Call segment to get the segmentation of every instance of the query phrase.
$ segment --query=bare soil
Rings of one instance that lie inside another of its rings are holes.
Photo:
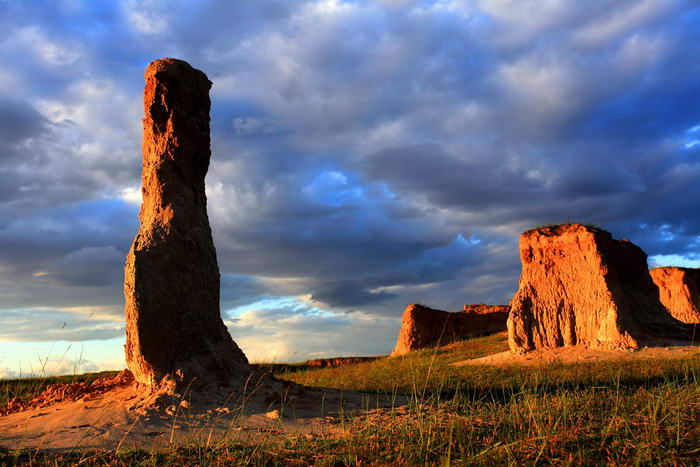
[[[190,398],[168,396],[159,398],[158,403],[144,406],[143,399],[137,396],[133,384],[116,385],[107,391],[74,390],[63,387],[49,389],[23,406],[18,404],[15,412],[0,417],[0,445],[15,448],[30,447],[43,450],[64,451],[92,449],[163,448],[174,444],[179,445],[196,444],[202,446],[213,446],[220,442],[239,441],[258,443],[287,439],[291,436],[330,435],[341,432],[341,420],[397,403],[380,396],[326,389],[314,389],[288,383],[283,403],[279,397],[279,387],[259,387],[247,394],[200,394]],[[197,403],[190,400],[218,401],[218,403]],[[49,405],[42,404],[42,400],[50,400]],[[66,397],[55,397],[60,392]]]

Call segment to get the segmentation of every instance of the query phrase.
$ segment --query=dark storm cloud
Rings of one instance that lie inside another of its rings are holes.
[[[221,307],[224,312],[233,308],[249,304],[270,295],[263,283],[262,285],[255,277],[251,276],[232,274],[221,274]]]
[[[444,147],[438,144],[423,144],[389,149],[368,156],[361,164],[361,170],[372,178],[384,181],[395,191],[409,195],[425,196],[431,204],[468,211],[483,211],[491,209],[510,210],[508,218],[512,220],[519,218],[518,210],[525,219],[531,219],[538,208],[537,203],[548,204],[539,207],[543,212],[561,211],[560,215],[572,210],[572,203],[581,204],[580,211],[587,204],[597,204],[603,200],[608,201],[618,195],[636,193],[642,190],[641,180],[633,167],[626,166],[613,158],[596,158],[594,153],[601,150],[593,144],[574,152],[562,146],[557,154],[523,155],[517,159],[499,155],[497,147],[489,154],[464,154],[460,157],[447,153]],[[556,170],[552,168],[551,159],[558,158]]]
[[[327,281],[313,288],[314,292],[311,296],[311,300],[324,304],[331,307],[361,307],[366,305],[386,302],[390,298],[396,297],[395,294],[384,292],[371,292],[366,290],[367,284],[360,281]]]
[[[124,252],[118,250],[111,246],[106,247],[84,247],[69,253],[38,274],[39,280],[44,280],[59,286],[79,286],[92,287],[110,285],[122,279],[121,269],[124,262]]]
[[[700,10],[690,1],[655,0],[574,2],[551,1],[327,2],[80,2],[0,2],[0,87],[0,292],[8,307],[95,306],[115,317],[121,308],[121,266],[136,227],[143,67],[155,57],[177,56],[206,71],[212,80],[212,164],[207,180],[210,215],[222,272],[222,299],[224,311],[280,296],[297,296],[333,311],[359,311],[358,316],[397,316],[406,304],[417,300],[452,310],[468,302],[506,302],[518,283],[517,233],[536,224],[570,220],[596,223],[641,245],[648,253],[699,257],[700,220],[694,213],[700,199],[700,140],[698,100],[700,96]],[[260,310],[248,316],[260,330],[298,344],[302,340],[278,329],[295,321],[319,330],[329,317],[290,307],[290,316],[276,317],[268,327]]]
[[[29,104],[25,101],[10,98],[6,96],[0,96],[0,120],[3,124],[0,128],[0,141],[2,141],[3,149],[0,153],[4,158],[10,155],[8,149],[40,134],[44,131],[46,123],[45,119]]]
[[[0,277],[3,293],[3,307],[73,307],[98,306],[117,316],[121,315],[123,268],[124,258],[137,227],[137,207],[120,201],[104,200],[37,211],[8,221],[6,227],[0,230],[0,242],[3,247]]]

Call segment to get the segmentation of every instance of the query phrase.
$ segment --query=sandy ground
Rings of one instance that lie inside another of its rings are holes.
[[[455,366],[474,365],[487,365],[500,366],[515,365],[538,366],[547,365],[555,363],[569,363],[599,361],[615,361],[650,358],[668,359],[673,358],[681,358],[691,356],[700,356],[700,346],[654,347],[648,347],[635,351],[612,351],[598,350],[575,346],[542,350],[538,350],[519,355],[506,351],[484,357],[454,363]]]
[[[135,393],[132,386],[123,386],[107,393],[74,401],[56,403],[47,407],[32,409],[0,417],[0,445],[9,448],[29,447],[47,450],[153,448],[164,448],[170,445],[195,443],[210,446],[223,441],[237,440],[254,443],[279,441],[293,436],[337,434],[341,432],[341,420],[400,404],[398,400],[390,400],[374,395],[342,392],[329,389],[298,389],[286,404],[266,402],[264,392],[234,401],[230,399],[217,404],[192,406],[173,399],[173,404],[159,410],[134,408]]]

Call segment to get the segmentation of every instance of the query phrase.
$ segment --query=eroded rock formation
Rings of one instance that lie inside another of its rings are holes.
[[[304,368],[332,368],[356,364],[375,360],[380,357],[335,357],[337,358],[317,359],[308,360],[301,365]]]
[[[660,301],[647,267],[646,254],[638,247],[626,240],[616,240],[606,231],[579,224],[565,224],[535,229],[523,233],[520,238],[520,252],[522,267],[518,290],[511,302],[511,312],[508,320],[509,342],[512,351],[520,352],[542,348],[579,345],[600,349],[635,349],[641,346],[688,342],[692,336],[692,327],[673,318]]]
[[[402,325],[395,348],[391,355],[401,355],[412,351],[435,346],[448,344],[472,336],[489,334],[506,330],[506,321],[508,317],[508,306],[465,305],[464,310],[460,312],[448,312],[434,309],[418,304],[411,304],[403,312]]]
[[[475,304],[465,304],[460,312],[470,314],[479,314],[502,313],[509,313],[509,306],[505,305],[497,305]]]
[[[673,267],[661,267],[650,270],[651,277],[659,289],[659,296],[662,303],[670,312],[675,318],[686,323],[700,323],[700,269]]]
[[[137,382],[148,387],[157,386],[165,380],[170,384],[211,383],[230,385],[243,380],[249,372],[247,359],[231,338],[220,316],[220,276],[207,213],[204,179],[210,163],[209,94],[211,83],[204,73],[179,60],[167,58],[151,62],[145,72],[142,186],[143,202],[140,213],[140,228],[127,257],[125,270],[126,360]]]

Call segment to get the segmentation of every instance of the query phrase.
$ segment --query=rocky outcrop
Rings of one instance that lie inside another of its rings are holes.
[[[362,363],[372,361],[377,359],[380,357],[335,357],[337,358],[317,359],[309,360],[299,365],[304,368],[332,368]]]
[[[210,163],[209,94],[211,83],[205,74],[182,61],[168,58],[151,62],[145,72],[142,186],[143,202],[140,213],[140,227],[127,258],[125,270],[126,358],[129,368],[137,382],[150,388],[165,382],[171,385],[209,383],[231,385],[243,381],[249,371],[247,359],[231,338],[220,316],[220,276],[207,213],[204,179]]]
[[[402,325],[395,348],[391,355],[401,355],[412,351],[440,345],[448,344],[470,336],[483,335],[497,332],[505,331],[508,314],[508,306],[466,305],[462,312],[448,312],[434,309],[418,304],[411,304],[405,309],[402,320]]]
[[[520,252],[522,267],[518,290],[512,300],[508,324],[510,349],[516,352],[545,348],[580,345],[598,349],[635,349],[641,346],[689,342],[692,337],[692,327],[673,318],[660,301],[647,267],[646,254],[638,247],[626,240],[616,240],[606,231],[579,224],[565,224],[534,229],[523,233],[520,238]]]
[[[686,323],[700,323],[700,269],[673,267],[661,267],[650,270],[651,277],[659,290],[659,296],[662,303],[670,312],[675,318]]]
[[[474,304],[465,304],[461,312],[469,314],[479,314],[502,313],[509,313],[509,306],[505,305],[496,305]]]

